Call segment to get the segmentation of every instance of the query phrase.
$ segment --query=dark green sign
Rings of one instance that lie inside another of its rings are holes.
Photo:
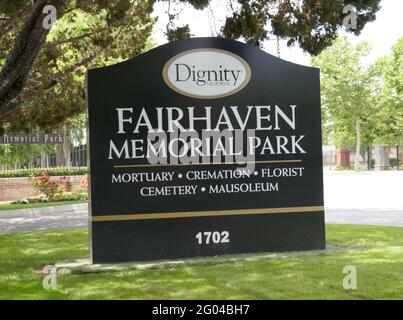
[[[236,41],[214,38],[195,38],[171,43],[152,50],[133,59],[111,66],[87,71],[88,116],[89,120],[91,258],[94,263],[180,258],[250,252],[325,249],[325,231],[323,202],[319,70],[283,61],[256,48]]]

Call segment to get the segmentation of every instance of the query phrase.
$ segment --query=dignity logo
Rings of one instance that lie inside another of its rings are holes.
[[[206,99],[221,98],[236,93],[245,87],[251,79],[251,71],[249,65],[240,57],[232,53],[223,50],[215,49],[197,49],[186,51],[173,57],[165,65],[163,71],[163,77],[168,86],[175,91],[181,94],[195,98]]]
[[[191,81],[196,82],[196,84],[200,86],[204,86],[208,84],[212,85],[211,82],[215,82],[215,85],[220,85],[235,86],[237,83],[240,74],[243,70],[230,70],[220,65],[218,70],[202,69],[196,69],[195,65],[190,66],[186,64],[175,64],[176,70],[176,81],[180,82],[185,81]]]

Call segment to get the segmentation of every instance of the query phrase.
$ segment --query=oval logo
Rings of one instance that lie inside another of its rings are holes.
[[[225,97],[233,94],[241,90],[249,83],[251,76],[251,70],[247,62],[243,59],[235,54],[224,50],[208,48],[196,49],[183,52],[171,58],[165,65],[163,69],[163,79],[170,88],[183,95],[195,98],[204,99],[212,99]]]

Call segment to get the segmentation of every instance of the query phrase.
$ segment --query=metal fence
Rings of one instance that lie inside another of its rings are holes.
[[[6,164],[4,160],[7,156],[7,150],[0,144],[0,172],[14,171],[24,169],[30,169],[41,168],[45,169],[58,167],[57,156],[55,152],[46,152],[43,147],[39,156],[30,157],[27,155],[24,160],[17,158],[10,165],[10,159]],[[64,166],[73,168],[81,168],[87,166],[87,145],[80,145],[71,148],[69,156],[66,163],[61,166]],[[27,148],[27,153],[29,153],[29,148]]]
[[[87,166],[87,149],[86,145],[79,145],[81,146],[73,147],[70,153],[70,162],[67,166],[74,167],[83,167]],[[57,158],[55,153],[49,155],[49,167],[56,167],[57,165]]]
[[[44,169],[57,167],[57,157],[55,153],[42,153],[40,156],[24,162],[15,161],[12,165],[1,163],[2,156],[4,156],[4,149],[0,146],[0,172],[11,171],[22,169],[44,168]],[[71,148],[69,160],[66,166],[74,168],[85,167],[87,166],[87,145],[80,145]],[[375,159],[373,146],[369,146],[360,149],[359,164],[361,170],[374,170]],[[398,169],[403,167],[403,145],[390,146],[389,157],[389,169]],[[337,168],[337,148],[334,146],[323,146],[323,166],[327,169]],[[353,167],[355,158],[355,148],[348,148],[350,166]]]
[[[362,148],[361,147],[359,158],[359,166],[361,170],[374,170],[375,166],[375,150],[374,146],[367,146]],[[393,145],[389,147],[389,169],[393,169],[400,170],[403,166],[403,145]],[[323,166],[328,169],[336,168],[338,164],[337,163],[337,148],[334,146],[323,146],[322,150],[323,156]],[[349,155],[349,163],[352,168],[354,165],[356,152],[355,148],[347,148]]]

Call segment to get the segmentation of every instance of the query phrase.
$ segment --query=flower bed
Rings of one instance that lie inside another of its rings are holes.
[[[0,201],[17,201],[30,198],[39,197],[44,197],[40,194],[39,190],[32,185],[32,178],[24,177],[19,177],[15,178],[0,178]],[[85,189],[84,175],[80,176],[73,175],[69,177],[71,185],[71,193],[80,192],[80,190]],[[56,176],[53,178],[59,179],[65,176]]]

